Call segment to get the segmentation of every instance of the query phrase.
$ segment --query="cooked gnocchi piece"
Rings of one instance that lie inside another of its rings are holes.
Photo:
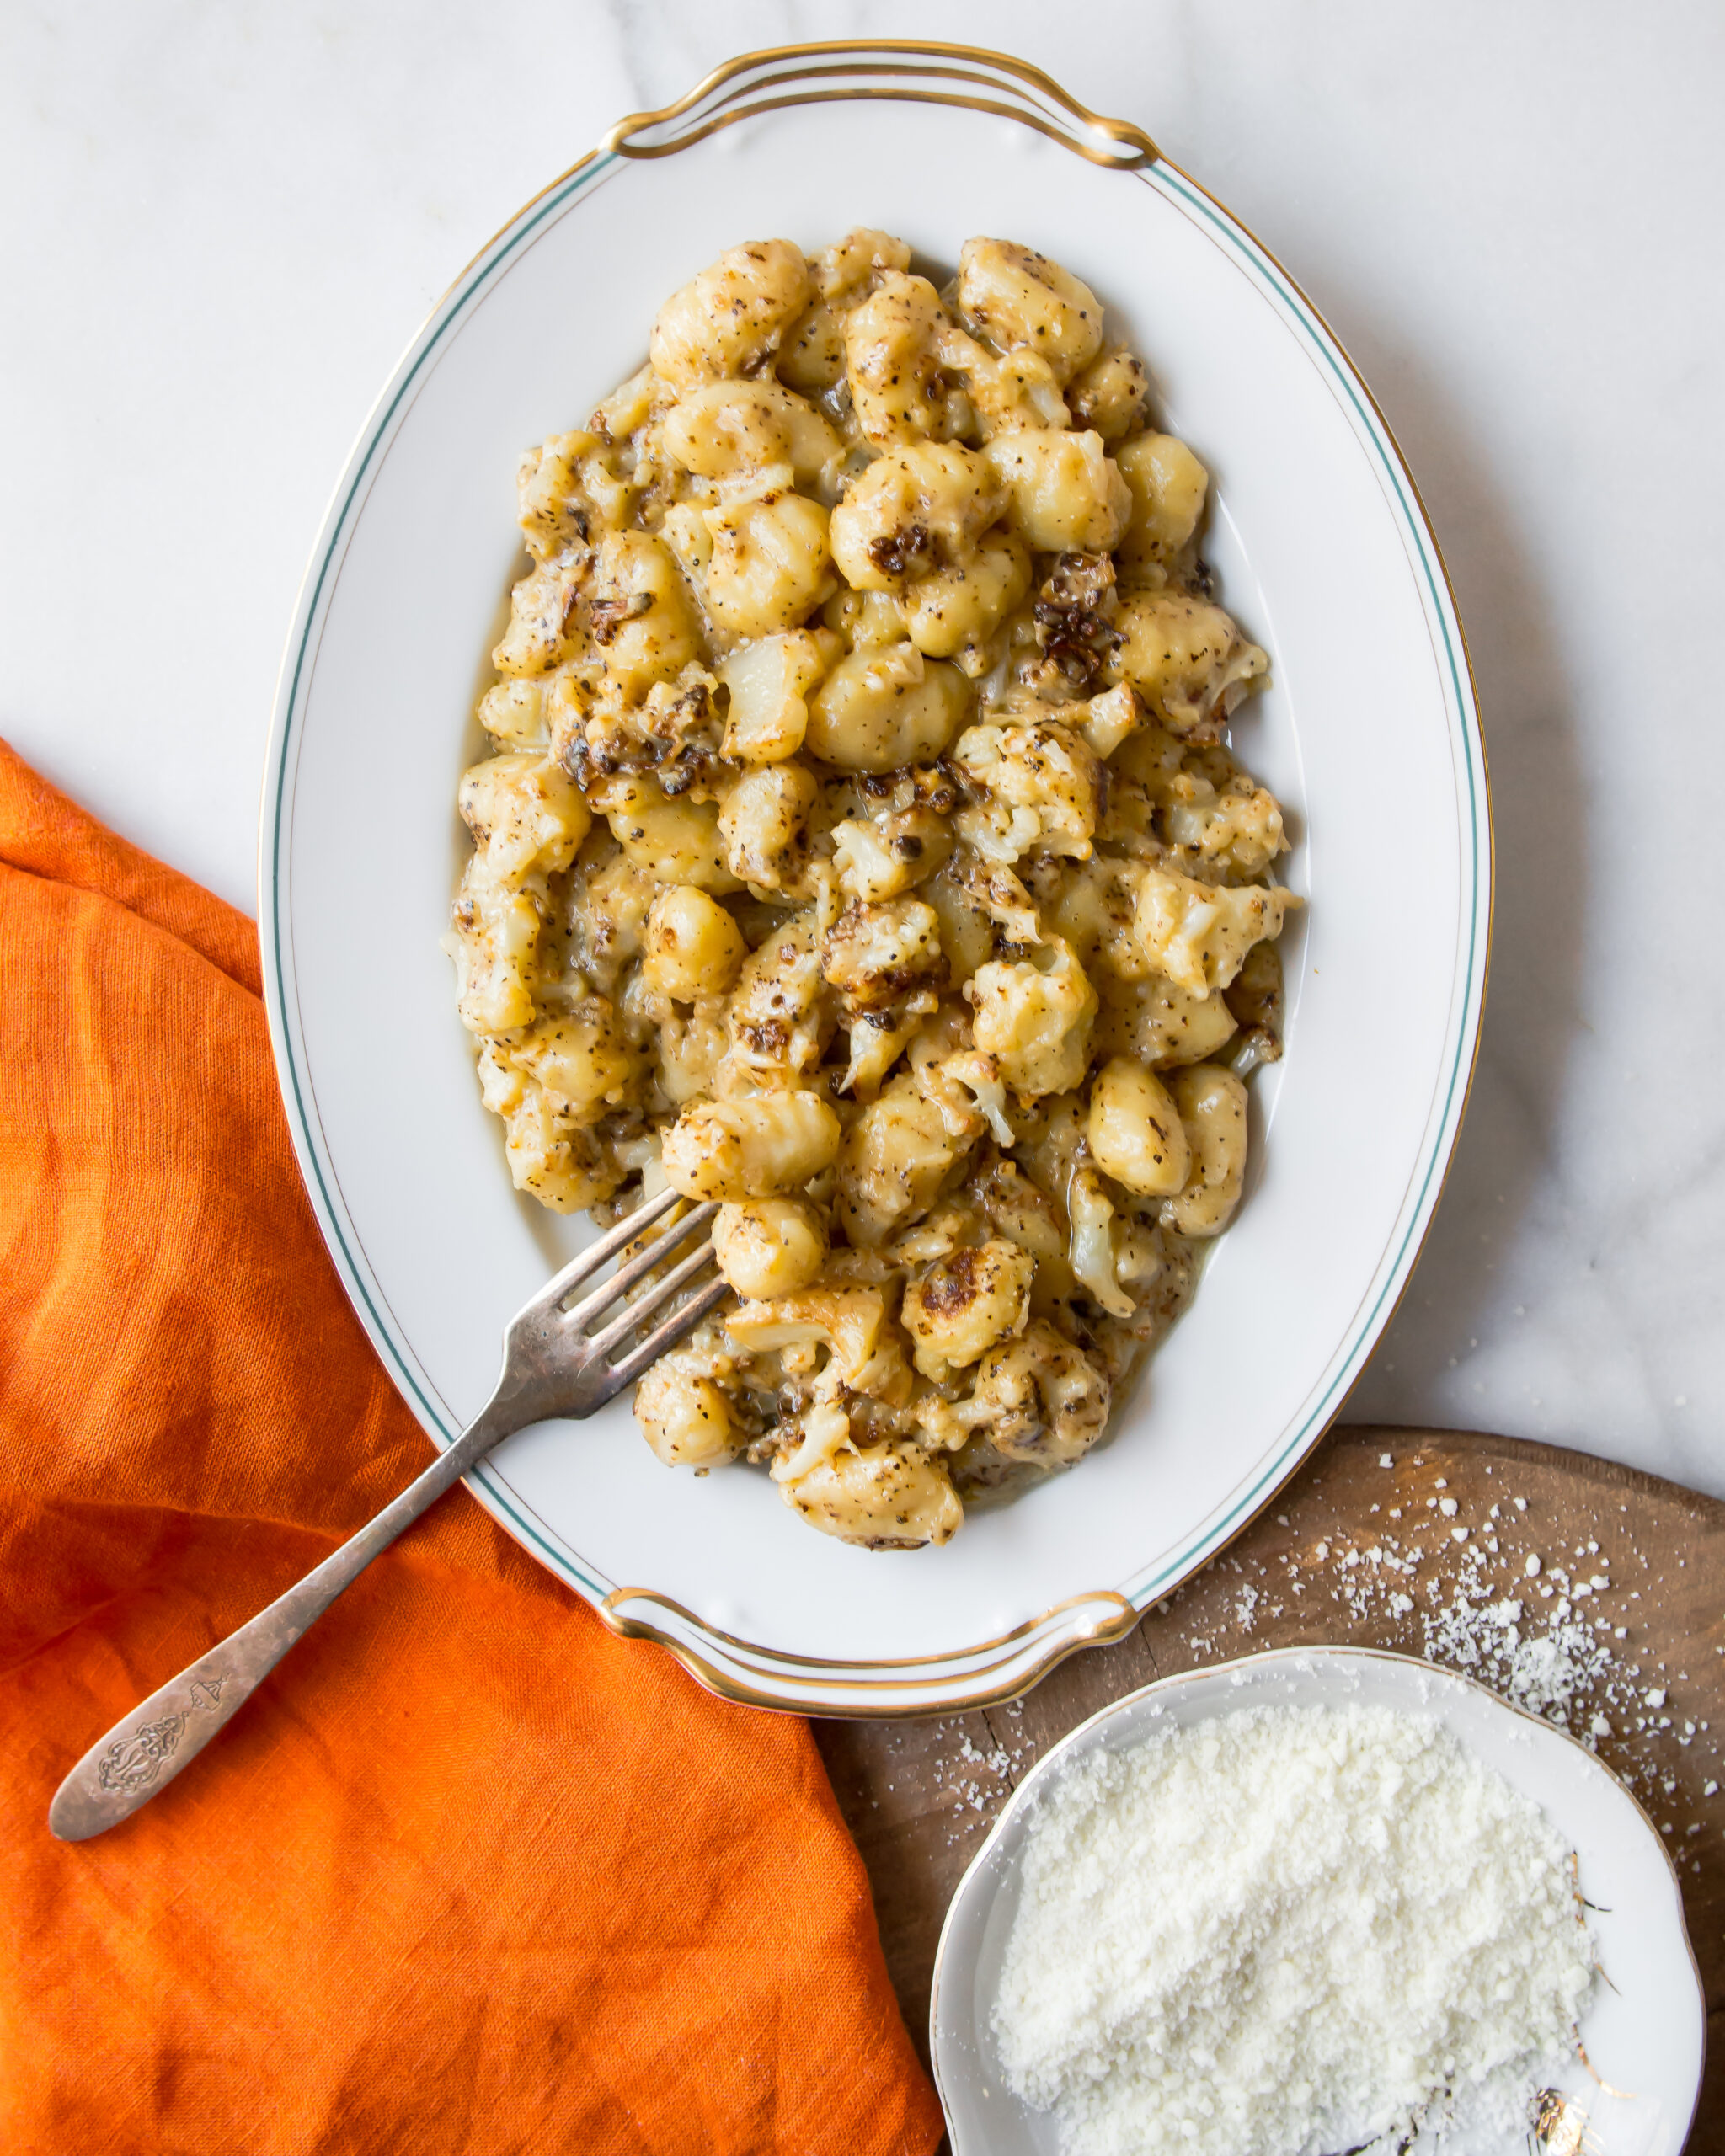
[[[476,714],[492,746],[457,789],[472,845],[446,937],[486,1108],[499,1118],[514,1183],[543,1206],[616,1221],[653,1190],[718,1203],[712,1246],[728,1299],[638,1384],[634,1409],[644,1440],[667,1466],[764,1465],[793,1518],[870,1550],[940,1546],[959,1528],[967,1497],[1072,1465],[1104,1435],[1115,1390],[1184,1307],[1205,1250],[1241,1204],[1248,1160],[1247,1074],[1282,1053],[1281,930],[1299,900],[1274,878],[1291,840],[1280,805],[1228,749],[1230,718],[1270,662],[1217,600],[1201,554],[1210,476],[1194,449],[1158,426],[1149,373],[1079,275],[1010,239],[969,238],[948,274],[920,275],[902,238],[858,228],[812,256],[782,238],[734,247],[670,297],[652,326],[647,361],[575,428],[527,451],[518,471],[519,522],[528,555]]]

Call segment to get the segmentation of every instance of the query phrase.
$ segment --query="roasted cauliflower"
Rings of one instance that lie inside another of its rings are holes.
[[[477,712],[492,747],[460,780],[457,805],[473,841],[446,942],[514,1182],[542,1205],[620,1219],[652,1191],[717,1204],[712,1248],[729,1296],[636,1390],[642,1436],[668,1466],[766,1465],[792,1516],[870,1550],[938,1546],[960,1526],[966,1497],[1073,1464],[1103,1436],[1117,1388],[1184,1305],[1204,1250],[1242,1201],[1250,1143],[1247,1074],[1282,1052],[1279,936],[1297,899],[1274,878],[1291,838],[1280,804],[1230,754],[1230,715],[1268,677],[1268,659],[1217,601],[1200,554],[1210,477],[1193,448],[1156,426],[1149,374],[1079,276],[1012,240],[972,237],[948,273],[920,274],[905,240],[860,227],[812,257],[782,238],[734,247],[670,297],[652,326],[646,363],[576,427],[526,452],[517,480],[527,555]]]

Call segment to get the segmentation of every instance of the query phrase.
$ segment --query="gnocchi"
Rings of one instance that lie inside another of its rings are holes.
[[[651,328],[648,360],[576,428],[529,450],[518,469],[519,522],[528,554],[476,713],[491,750],[460,778],[457,806],[473,841],[445,942],[513,1182],[541,1205],[619,1220],[653,1190],[715,1205],[713,1255],[729,1297],[636,1387],[642,1438],[667,1466],[763,1465],[793,1518],[872,1550],[940,1546],[961,1526],[967,1497],[1072,1465],[1103,1437],[1117,1388],[1184,1307],[1205,1249],[1242,1202],[1250,1144],[1247,1075],[1282,1053],[1281,931],[1298,900],[1275,877],[1291,837],[1280,805],[1228,748],[1231,715],[1267,679],[1269,660],[1218,602],[1201,556],[1210,476],[1194,448],[1157,426],[1149,374],[1079,275],[1008,238],[968,239],[952,276],[918,274],[902,238],[860,228],[812,256],[782,238],[734,247],[669,298]]]

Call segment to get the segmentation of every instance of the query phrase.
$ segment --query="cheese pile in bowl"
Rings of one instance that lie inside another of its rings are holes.
[[[1153,424],[1143,362],[1107,334],[1097,297],[1060,265],[1009,241],[971,239],[945,290],[912,271],[904,242],[859,230],[812,259],[777,239],[734,248],[666,302],[652,329],[649,361],[574,430],[528,452],[520,472],[521,525],[531,555],[478,713],[496,750],[462,779],[459,806],[476,843],[453,913],[461,1006],[516,1185],[547,1206],[617,1217],[654,1189],[718,1201],[717,1262],[738,1298],[640,1382],[636,1415],[666,1463],[765,1462],[788,1504],[822,1531],[879,1548],[944,1543],[969,1496],[1076,1460],[1102,1435],[1119,1382],[1183,1305],[1203,1248],[1233,1214],[1247,1166],[1246,1075],[1280,1052],[1283,814],[1226,749],[1227,718],[1267,663],[1218,603],[1198,548],[1208,477],[1190,449]]]
[[[1117,2156],[1171,2149],[1197,2156],[1394,2156],[1412,2147],[1522,2148],[1537,2081],[1576,2056],[1578,2021],[1594,1988],[1594,1956],[1572,1855],[1538,1805],[1467,1751],[1434,1716],[1354,1704],[1252,1707],[1162,1731],[1119,1752],[1098,1747],[1070,1765],[1035,1802],[1022,1860],[1022,1885],[991,2019],[1005,2083],[1029,2105],[1056,2114],[1062,2156]]]

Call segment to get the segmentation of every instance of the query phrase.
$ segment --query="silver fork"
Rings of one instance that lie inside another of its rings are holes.
[[[681,1201],[669,1189],[645,1203],[560,1272],[517,1313],[505,1331],[503,1373],[489,1403],[472,1424],[405,1490],[325,1561],[233,1634],[152,1694],[92,1747],[63,1780],[50,1807],[49,1828],[62,1841],[83,1841],[106,1830],[140,1809],[173,1780],[222,1729],[280,1660],[373,1559],[505,1437],[545,1418],[589,1417],[690,1332],[729,1291],[716,1278],[613,1361],[611,1355],[701,1273],[713,1255],[710,1236],[632,1302],[617,1302],[718,1213],[717,1203],[700,1203],[668,1225],[569,1309],[569,1298]],[[589,1329],[615,1310],[598,1331]]]

